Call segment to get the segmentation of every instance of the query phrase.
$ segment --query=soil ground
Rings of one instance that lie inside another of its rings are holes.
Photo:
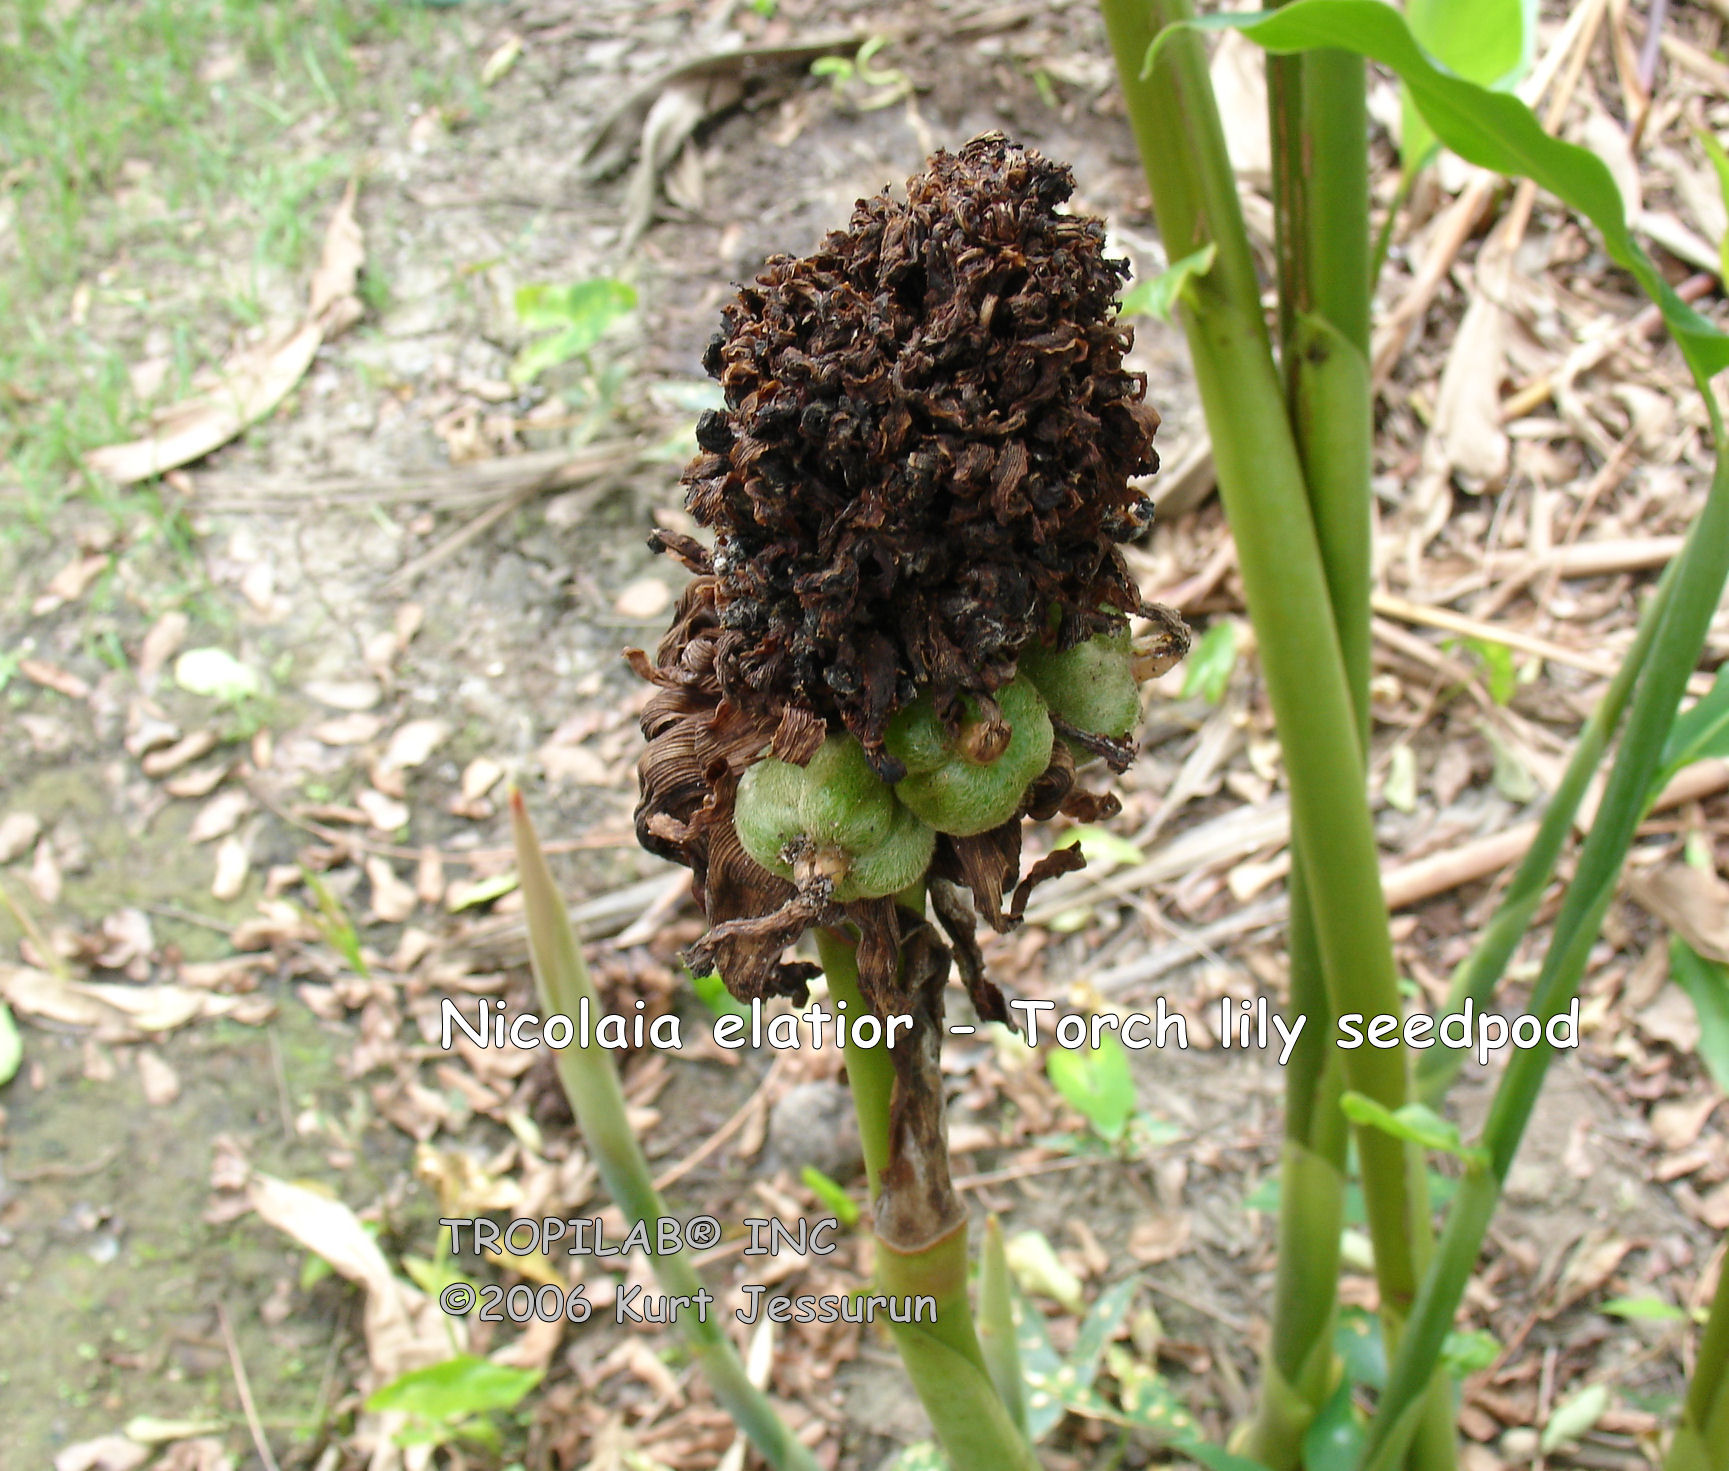
[[[176,78],[197,92],[181,133],[94,111],[103,70],[131,45],[142,76],[176,45],[159,6],[73,3],[8,19],[20,158],[0,153],[5,300],[28,328],[0,365],[7,457],[0,485],[0,795],[0,971],[23,1033],[23,1067],[0,1095],[0,1465],[207,1467],[358,1467],[377,1434],[362,1401],[400,1362],[368,1332],[362,1294],[285,1227],[248,1208],[248,1179],[296,1181],[424,1287],[449,1269],[439,1217],[604,1214],[548,1063],[435,1044],[439,999],[529,995],[519,908],[510,875],[504,784],[519,783],[585,928],[607,997],[708,1028],[676,957],[701,928],[674,871],[637,849],[630,826],[642,688],[619,651],[656,642],[684,574],[645,546],[652,527],[686,528],[677,479],[709,389],[699,361],[728,293],[775,251],[806,251],[863,196],[906,179],[932,149],[1000,128],[1074,167],[1077,209],[1102,215],[1140,278],[1165,264],[1093,7],[461,4],[433,7],[188,8]],[[1117,1151],[1092,1138],[1018,1042],[950,1048],[953,1145],[969,1203],[1049,1242],[1088,1297],[1128,1276],[1140,1281],[1123,1340],[1215,1434],[1251,1405],[1271,1288],[1281,1072],[1269,1055],[1220,1050],[1207,1026],[1221,999],[1277,995],[1284,979],[1279,924],[1231,925],[1282,894],[1284,837],[1244,827],[1281,787],[1263,691],[1246,645],[1211,697],[1166,678],[1117,825],[1142,869],[1191,840],[1193,860],[1154,880],[1109,886],[1109,862],[1051,892],[1029,928],[986,946],[994,975],[1017,994],[1143,1010],[1161,996],[1190,1020],[1195,1045],[1137,1056],[1138,1123]],[[1413,507],[1424,433],[1472,286],[1470,244],[1383,393],[1377,465],[1389,588],[1552,639],[1584,660],[1506,663],[1512,695],[1485,699],[1502,654],[1413,625],[1380,648],[1374,772],[1389,866],[1504,829],[1536,809],[1651,576],[1649,561],[1586,580],[1533,577],[1486,610],[1488,553],[1678,533],[1701,499],[1707,452],[1672,349],[1638,339],[1526,414],[1501,478],[1446,477],[1441,501]],[[1616,906],[1587,985],[1585,1044],[1555,1065],[1462,1324],[1494,1342],[1465,1388],[1473,1468],[1530,1460],[1557,1406],[1598,1383],[1611,1397],[1549,1465],[1646,1466],[1686,1381],[1687,1331],[1729,1222],[1729,1161],[1691,1007],[1667,977],[1665,929],[1629,898]],[[869,1262],[859,1233],[835,1257],[750,1265],[735,1250],[745,1217],[817,1215],[812,1163],[862,1200],[832,1054],[736,1055],[697,1045],[627,1058],[626,1085],[674,1210],[724,1222],[712,1279],[842,1291]],[[596,1325],[523,1336],[509,1357],[546,1375],[485,1441],[453,1441],[436,1454],[451,1466],[713,1467],[733,1437],[669,1335]],[[298,316],[330,215],[352,179],[364,245],[355,324],[330,335],[281,407],[187,470],[122,491],[76,469],[75,453],[136,434],[204,368]],[[783,1338],[770,1382],[832,1467],[873,1467],[928,1432],[884,1334],[849,1330]],[[1506,383],[1522,387],[1566,356],[1584,320],[1633,314],[1633,292],[1557,208],[1538,206]],[[1246,624],[1217,504],[1166,507],[1134,570],[1201,628]],[[520,384],[520,287],[624,281],[637,302],[588,352]],[[1495,876],[1428,896],[1395,919],[1415,997],[1435,1002],[1500,891]],[[1139,318],[1135,361],[1163,418],[1161,495],[1205,440],[1179,332]],[[1681,167],[1687,122],[1678,105],[1647,133],[1648,210],[1708,231]],[[1724,852],[1725,799],[1707,792],[1647,834],[1639,871]],[[1053,1467],[1162,1464],[1156,1439],[1071,1416],[1046,1445]],[[1625,118],[1613,68],[1598,50],[1569,127]],[[1395,243],[1382,305],[1404,293],[1449,179]],[[669,66],[743,45],[768,51],[760,65],[650,88]],[[1676,6],[1675,33],[1707,59],[1724,38],[1718,10]],[[587,168],[584,149],[637,87],[615,169]],[[186,677],[181,655],[216,648],[247,673],[247,690]],[[1496,1071],[1470,1068],[1455,1103],[1469,1137]],[[821,75],[779,49],[815,36],[849,65]],[[652,175],[639,162],[681,117],[695,125]],[[1048,1287],[1038,1301],[1059,1350],[1077,1330]],[[194,133],[221,155],[215,184],[186,161]],[[1351,1239],[1344,1301],[1374,1304]],[[1700,79],[1673,61],[1665,85],[1690,107]],[[88,172],[61,178],[52,118]],[[1391,198],[1394,154],[1378,132],[1378,196]],[[585,1283],[603,1306],[615,1279],[589,1262]],[[470,1324],[476,1354],[514,1336]],[[1539,947],[1514,963],[1512,1010]],[[87,89],[77,118],[53,79]],[[522,1280],[466,1256],[477,1279]]]

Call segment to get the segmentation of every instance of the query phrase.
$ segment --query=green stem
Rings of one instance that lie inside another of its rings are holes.
[[[1341,643],[1331,617],[1329,591],[1299,454],[1271,357],[1237,198],[1199,38],[1188,30],[1170,37],[1150,78],[1140,77],[1142,60],[1154,33],[1190,13],[1181,0],[1104,0],[1104,14],[1166,250],[1175,258],[1214,244],[1214,270],[1192,282],[1181,308],[1204,410],[1211,428],[1220,489],[1237,544],[1239,563],[1288,772],[1296,850],[1312,900],[1317,942],[1333,1012],[1398,1013],[1400,1004],[1355,714]],[[1401,1142],[1371,1128],[1357,1131],[1381,1302],[1395,1328],[1415,1295],[1429,1224],[1421,1159]],[[1345,1055],[1347,1085],[1396,1111],[1408,1099],[1404,1050],[1361,1048]]]
[[[1472,953],[1454,975],[1446,1005],[1446,1015],[1459,1013],[1468,999],[1481,1009],[1489,1000],[1541,902],[1584,795],[1601,762],[1646,659],[1672,594],[1676,563],[1669,564],[1640,619],[1634,639],[1612,681],[1581,732],[1562,780],[1547,807],[1537,834]],[[1464,1050],[1434,1047],[1423,1053],[1415,1072],[1422,1101],[1436,1106],[1463,1068]]]
[[[890,1323],[901,1358],[954,1471],[1039,1471],[1037,1460],[992,1381],[990,1369],[976,1333],[968,1297],[966,1224],[963,1215],[957,1228],[916,1250],[901,1250],[876,1236],[876,1285],[890,1297],[906,1302],[931,1299],[936,1309],[924,1323]],[[886,1048],[858,1048],[849,1041],[844,1054],[874,1202],[890,1164],[891,1125],[896,1074]],[[832,999],[857,1014],[866,1006],[858,987],[856,942],[831,929],[817,930],[818,951]]]
[[[1714,401],[1706,396],[1718,458],[1710,492],[1678,558],[1673,587],[1636,685],[1627,725],[1595,822],[1582,848],[1572,884],[1567,889],[1528,1009],[1543,1027],[1570,1008],[1617,883],[1630,842],[1647,806],[1668,734],[1729,574],[1729,464],[1724,457],[1724,433]],[[1468,1176],[1450,1209],[1442,1239],[1389,1370],[1388,1383],[1369,1433],[1364,1465],[1377,1471],[1396,1465],[1411,1424],[1410,1409],[1422,1393],[1427,1368],[1437,1360],[1547,1070],[1552,1051],[1545,1038],[1538,1046],[1514,1050],[1498,1085],[1483,1133],[1489,1164]]]
[[[619,1079],[606,1051],[572,1047],[557,1052],[558,1072],[586,1146],[611,1196],[633,1223],[658,1220],[669,1215],[628,1119]],[[542,1008],[549,1014],[576,1015],[585,1004],[596,1014],[603,1009],[519,793],[512,791],[511,806],[520,880],[528,919],[531,963]],[[786,1426],[764,1394],[751,1383],[741,1361],[713,1315],[680,1312],[678,1326],[688,1349],[723,1407],[776,1471],[817,1471],[817,1462]],[[689,1258],[681,1251],[652,1257],[655,1276],[667,1295],[694,1297],[705,1289]]]

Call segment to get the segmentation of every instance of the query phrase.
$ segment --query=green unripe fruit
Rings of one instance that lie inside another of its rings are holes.
[[[1020,676],[1033,681],[1052,713],[1083,731],[1113,739],[1126,738],[1140,722],[1139,689],[1133,670],[1134,654],[1127,626],[1117,632],[1098,635],[1061,653],[1033,641],[1019,653]]]
[[[842,903],[897,893],[922,877],[932,858],[936,834],[895,799],[894,791],[873,772],[859,742],[849,735],[832,735],[803,767],[770,757],[749,766],[740,780],[734,811],[734,827],[747,854],[766,869],[789,880],[795,878],[794,860],[802,860],[834,880],[833,898]]]
[[[887,728],[884,747],[907,767],[907,775],[893,788],[899,800],[937,831],[966,837],[998,827],[1016,814],[1029,786],[1048,768],[1054,734],[1044,700],[1030,681],[1019,677],[997,693],[996,699],[1009,730],[1007,742],[992,753],[981,739],[978,705],[967,700],[969,722],[955,739],[948,734],[927,697],[897,714]]]

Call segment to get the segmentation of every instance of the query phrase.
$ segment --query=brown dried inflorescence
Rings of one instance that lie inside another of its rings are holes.
[[[662,533],[654,539],[696,573],[654,661],[633,651],[637,671],[660,687],[646,708],[637,831],[645,847],[691,867],[711,928],[690,958],[699,971],[717,966],[734,996],[801,995],[815,968],[781,958],[806,927],[849,919],[860,928],[860,986],[879,1013],[910,1002],[896,960],[928,927],[887,898],[838,906],[821,881],[788,883],[749,859],[732,828],[732,806],[742,772],[766,752],[802,764],[837,724],[858,738],[885,781],[903,775],[882,744],[889,717],[927,692],[945,719],[958,720],[963,696],[988,699],[1015,675],[1020,652],[1035,638],[1069,648],[1143,610],[1117,547],[1146,528],[1152,507],[1128,482],[1157,468],[1143,378],[1122,367],[1132,336],[1116,319],[1126,263],[1106,257],[1101,222],[1057,213],[1074,186],[1069,170],[993,133],[934,157],[900,203],[885,193],[859,203],[850,223],[806,258],[774,257],[728,308],[704,362],[724,388],[726,407],[698,423],[700,454],[684,472],[688,506],[716,546]],[[1031,884],[1080,861],[1065,849],[1020,878],[1021,815],[1102,817],[1116,802],[1076,789],[1068,748],[1062,743],[1014,819],[977,837],[940,836],[929,879],[933,903],[981,1016],[1005,1015],[978,959],[974,913],[1000,931],[1017,923]],[[1093,747],[1119,769],[1133,752],[1124,742]]]
[[[945,715],[963,693],[990,695],[1014,676],[1018,652],[1058,608],[1064,648],[1121,623],[1140,601],[1115,544],[1143,531],[1152,508],[1127,482],[1157,468],[1151,444],[1158,417],[1143,407],[1145,380],[1122,367],[1132,334],[1115,320],[1127,263],[1106,257],[1100,221],[1056,213],[1074,186],[1069,170],[992,133],[933,159],[899,203],[885,193],[860,202],[846,231],[832,232],[811,257],[776,256],[728,308],[704,363],[725,389],[726,411],[705,415],[697,431],[703,452],[684,473],[689,511],[716,536],[714,564],[723,616],[717,668],[726,699],[773,725],[789,705],[846,725],[888,779],[898,775],[881,745],[887,719],[928,689]]]

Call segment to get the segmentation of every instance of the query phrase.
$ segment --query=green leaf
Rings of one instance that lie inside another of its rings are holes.
[[[445,1426],[474,1414],[513,1408],[541,1379],[543,1371],[514,1368],[466,1353],[421,1369],[411,1370],[375,1391],[364,1403],[367,1410],[377,1412],[400,1412]]]
[[[1719,187],[1725,206],[1729,208],[1729,153],[1715,136],[1708,132],[1700,131],[1698,136],[1716,173]],[[1718,243],[1723,280],[1729,280],[1729,230]]]
[[[1441,1359],[1446,1368],[1458,1379],[1487,1368],[1496,1361],[1502,1351],[1502,1345],[1492,1334],[1479,1330],[1457,1330],[1448,1334],[1442,1349]]]
[[[1534,0],[1407,0],[1406,17],[1414,37],[1423,48],[1458,77],[1501,91],[1515,84],[1529,67],[1534,51],[1537,15]],[[1401,158],[1407,174],[1419,166],[1437,141],[1411,99],[1407,88],[1402,87],[1403,115]]]
[[[1357,1464],[1365,1441],[1365,1422],[1355,1407],[1349,1382],[1343,1380],[1310,1424],[1304,1435],[1302,1445],[1302,1463],[1306,1471],[1353,1471]]]
[[[0,1001],[0,1087],[9,1082],[17,1073],[21,1064],[23,1052],[21,1036],[11,1010],[4,1001]]]
[[[179,656],[174,667],[174,683],[187,692],[220,700],[226,703],[235,703],[260,693],[262,685],[260,675],[220,648],[206,647],[186,651]]]
[[[444,1287],[457,1282],[472,1284],[472,1279],[455,1267],[451,1260],[446,1257],[431,1259],[408,1255],[401,1258],[401,1266],[408,1277],[429,1296],[436,1297]],[[450,1235],[447,1231],[442,1234],[446,1237]]]
[[[1082,1388],[1091,1388],[1105,1350],[1120,1329],[1139,1286],[1139,1277],[1130,1277],[1104,1290],[1090,1310],[1077,1331],[1074,1347],[1065,1366],[1073,1376],[1073,1382]]]
[[[1339,1356],[1346,1382],[1379,1392],[1386,1385],[1387,1359],[1379,1318],[1360,1308],[1346,1307],[1341,1309],[1334,1336],[1334,1347]]]
[[[1711,689],[1688,710],[1678,715],[1673,723],[1657,774],[1652,783],[1649,800],[1653,802],[1679,771],[1698,760],[1729,757],[1729,665],[1720,666]]]
[[[1672,976],[1693,1003],[1701,1027],[1698,1052],[1720,1088],[1729,1091],[1729,969],[1700,955],[1678,935],[1672,935],[1670,941],[1670,966]]]
[[[1130,841],[1101,827],[1090,825],[1080,825],[1065,832],[1054,846],[1061,848],[1079,846],[1087,860],[1089,872],[1106,873],[1121,865],[1141,863],[1145,857],[1143,851]]]
[[[1223,697],[1238,657],[1238,628],[1235,620],[1225,619],[1210,625],[1186,660],[1183,693],[1185,697],[1200,696],[1210,704],[1218,704]]]
[[[453,913],[487,904],[515,890],[520,883],[517,873],[509,872],[478,881],[472,889],[464,892],[450,908]]]
[[[1347,1118],[1358,1125],[1376,1128],[1387,1134],[1425,1148],[1457,1157],[1469,1163],[1482,1163],[1486,1158],[1483,1150],[1464,1145],[1457,1126],[1422,1103],[1409,1103],[1394,1111],[1362,1093],[1347,1090],[1341,1097],[1340,1105]]]
[[[801,1172],[801,1179],[823,1205],[835,1215],[842,1225],[850,1229],[857,1224],[860,1216],[859,1208],[841,1185],[815,1166],[806,1165]]]
[[[1211,270],[1216,254],[1216,244],[1209,243],[1201,249],[1169,265],[1163,272],[1134,286],[1124,297],[1121,304],[1121,315],[1151,315],[1168,322],[1175,304],[1192,279],[1204,276]]]
[[[1576,1441],[1594,1426],[1609,1407],[1610,1393],[1608,1384],[1596,1383],[1578,1392],[1556,1407],[1541,1435],[1540,1448],[1545,1455],[1570,1442]]]
[[[1489,694],[1498,706],[1508,706],[1517,691],[1517,672],[1512,649],[1504,644],[1474,637],[1466,640],[1467,645],[1482,663],[1487,673]]]
[[[1529,178],[1590,219],[1601,232],[1609,257],[1633,275],[1658,307],[1703,391],[1714,373],[1729,365],[1729,337],[1681,300],[1629,232],[1619,191],[1605,164],[1588,151],[1548,136],[1526,104],[1509,95],[1491,91],[1440,70],[1415,41],[1401,14],[1381,0],[1297,0],[1270,13],[1212,15],[1185,23],[1201,29],[1238,29],[1270,52],[1285,53],[1335,46],[1370,58],[1392,69],[1408,85],[1412,98],[1441,141],[1471,163],[1505,175]],[[1148,50],[1148,68],[1162,40],[1161,35]]]
[[[748,1008],[737,1001],[726,988],[719,968],[703,976],[690,976],[692,986],[698,996],[716,1016],[734,1015],[749,1016]]]
[[[994,1386],[1011,1418],[1024,1435],[1030,1437],[1025,1395],[1026,1378],[1018,1349],[1019,1335],[1015,1318],[1017,1303],[999,1219],[993,1214],[987,1217],[980,1257],[978,1294],[979,1308],[977,1328],[981,1351]]]
[[[592,346],[615,321],[635,309],[638,299],[635,289],[625,282],[610,278],[598,278],[563,286],[546,283],[526,285],[516,291],[514,302],[518,318],[527,330],[538,331],[560,328],[576,329],[586,335],[588,345]]]
[[[1633,1321],[1687,1321],[1687,1315],[1682,1309],[1654,1295],[1636,1298],[1620,1297],[1608,1300],[1599,1306],[1598,1311],[1606,1315]]]
[[[1112,1033],[1101,1033],[1098,1048],[1055,1048],[1047,1053],[1047,1075],[1059,1094],[1083,1115],[1101,1137],[1112,1143],[1120,1139],[1136,1106],[1136,1090],[1126,1051]]]

